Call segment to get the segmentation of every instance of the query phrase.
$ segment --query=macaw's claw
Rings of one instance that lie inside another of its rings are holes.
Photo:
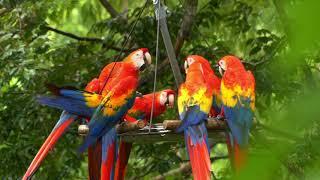
[[[218,114],[215,118],[218,120],[223,121],[225,119],[224,116],[223,116],[219,114],[219,116]]]
[[[143,94],[137,91],[136,92],[136,96],[139,97],[143,97]]]

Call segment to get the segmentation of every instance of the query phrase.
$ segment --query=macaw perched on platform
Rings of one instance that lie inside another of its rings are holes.
[[[220,73],[224,75],[222,76],[221,89],[221,94],[223,107],[223,111],[228,125],[231,131],[230,139],[228,139],[232,146],[234,157],[230,159],[234,162],[234,168],[238,171],[242,168],[246,160],[247,155],[247,151],[249,136],[249,131],[252,124],[253,118],[253,112],[255,108],[255,80],[253,75],[250,71],[246,71],[244,66],[238,58],[234,56],[225,56],[218,62],[219,68]]]
[[[203,180],[210,179],[211,173],[210,151],[208,144],[208,135],[205,123],[212,105],[213,99],[214,89],[213,85],[215,84],[213,80],[214,73],[210,66],[210,63],[203,57],[196,55],[191,55],[186,58],[185,63],[186,81],[180,86],[178,96],[178,110],[182,124],[178,127],[177,132],[184,132],[185,141],[193,173],[194,179],[199,180]]]
[[[79,150],[80,153],[86,150],[90,146],[96,143],[97,139],[102,138],[102,151],[101,174],[101,179],[113,179],[114,175],[114,168],[117,152],[116,133],[115,126],[122,118],[125,114],[133,105],[136,94],[138,83],[139,70],[143,70],[146,65],[151,63],[151,57],[147,48],[142,48],[133,52],[122,61],[111,63],[103,69],[99,77],[101,90],[99,94],[82,91],[66,89],[59,89],[59,95],[52,97],[38,97],[39,103],[61,109],[74,114],[87,117],[91,117],[89,124],[89,132]]]
[[[174,91],[170,89],[166,89],[155,93],[155,94],[152,93],[144,95],[141,97],[136,97],[133,107],[128,111],[124,119],[126,121],[134,123],[139,120],[143,120],[146,124],[150,119],[153,101],[153,95],[154,97],[154,103],[153,118],[154,118],[165,112],[167,106],[172,108],[174,104]],[[120,180],[124,180],[125,174],[126,169],[132,146],[132,143],[125,142],[120,140],[119,155],[117,161],[116,168],[116,172],[115,179]]]
[[[63,111],[58,122],[56,124],[52,131],[43,144],[31,163],[26,172],[23,178],[23,180],[30,179],[39,167],[41,163],[47,155],[49,151],[53,149],[55,145],[58,140],[65,132],[70,125],[71,123],[80,118],[79,116],[71,114],[65,111]],[[86,86],[85,90],[88,92],[96,92],[100,89],[98,88],[99,84],[99,80],[95,78]]]

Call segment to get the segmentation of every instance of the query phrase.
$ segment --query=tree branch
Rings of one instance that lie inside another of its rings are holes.
[[[109,0],[99,0],[100,2],[107,11],[111,16],[113,18],[117,18],[115,17],[119,16],[119,14],[108,1]]]
[[[90,37],[83,37],[67,32],[48,26],[45,26],[46,29],[50,31],[52,31],[59,34],[69,37],[73,39],[75,39],[81,41],[99,42],[101,42],[102,44],[103,40],[102,38]]]
[[[194,23],[194,18],[196,15],[197,8],[198,4],[198,0],[185,0],[183,7],[185,7],[185,14],[182,21],[180,28],[178,32],[178,35],[175,42],[175,46],[174,46],[176,55],[177,57],[180,52],[180,51],[183,46],[184,42],[189,35],[192,29],[193,21]],[[154,69],[150,69],[150,70],[146,75],[141,78],[140,79],[139,84],[141,85],[145,84],[150,81],[150,80],[153,76],[154,72]],[[160,71],[169,65],[169,61],[167,57],[166,60],[165,58],[159,66],[158,64],[158,73],[159,75],[165,71]]]
[[[1,8],[0,11],[0,17],[4,15],[8,12],[10,11],[6,8]]]
[[[166,178],[166,177],[175,175],[176,174],[190,174],[191,172],[191,165],[189,161],[187,161],[189,162],[181,163],[179,168],[174,169],[163,174],[159,175],[154,178],[156,180],[165,180]],[[223,159],[227,159],[229,157],[227,156],[223,156],[219,157],[216,157],[210,158],[211,162],[213,162],[217,160]]]
[[[185,40],[189,37],[192,27],[193,21],[194,23],[194,18],[196,14],[198,2],[197,0],[185,0],[184,6],[185,10],[185,14],[182,21],[175,44],[175,49],[177,57],[183,45]]]
[[[181,163],[179,168],[174,169],[167,172],[163,174],[159,175],[154,178],[156,180],[165,180],[167,176],[172,176],[176,174],[182,174],[186,175],[191,173],[191,166],[189,162],[185,162],[187,163]]]
[[[120,47],[116,47],[111,45],[107,45],[102,38],[92,37],[84,37],[80,36],[67,32],[48,26],[45,26],[45,28],[49,31],[51,31],[61,35],[63,35],[70,38],[80,41],[84,41],[98,43],[102,43],[106,49],[111,49],[117,51],[121,51],[121,49]],[[130,52],[136,49],[123,49],[123,52]]]

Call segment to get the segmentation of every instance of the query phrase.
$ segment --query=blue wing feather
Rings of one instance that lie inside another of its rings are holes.
[[[187,111],[180,114],[180,119],[182,119],[182,124],[178,127],[176,131],[178,132],[182,132],[184,130],[188,127],[193,125],[197,125],[205,121],[208,115],[200,110],[200,107],[197,105],[192,106],[188,107]]]
[[[248,146],[249,132],[251,125],[252,127],[253,113],[249,106],[250,102],[250,99],[246,98],[242,98],[241,104],[239,101],[235,106],[236,107],[231,107],[223,106],[226,119],[229,127],[233,135],[233,136],[240,146]]]
[[[38,96],[37,99],[37,101],[41,104],[56,108],[64,110],[70,113],[78,115],[87,117],[91,117],[94,111],[94,108],[90,108],[86,105],[85,101],[63,97],[53,96],[52,97],[46,96]]]
[[[83,152],[85,150],[91,145],[96,142],[97,138],[98,138],[109,132],[118,122],[133,105],[135,97],[136,96],[133,96],[129,98],[127,103],[126,104],[126,105],[120,107],[115,115],[111,116],[104,116],[101,111],[103,107],[99,106],[96,110],[95,116],[91,118],[90,122],[89,123],[89,128],[90,130],[84,142],[79,149],[79,152]]]

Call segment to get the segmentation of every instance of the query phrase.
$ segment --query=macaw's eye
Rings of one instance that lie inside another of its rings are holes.
[[[187,61],[189,66],[194,62],[196,61],[192,58],[190,57],[186,59],[188,60]]]

